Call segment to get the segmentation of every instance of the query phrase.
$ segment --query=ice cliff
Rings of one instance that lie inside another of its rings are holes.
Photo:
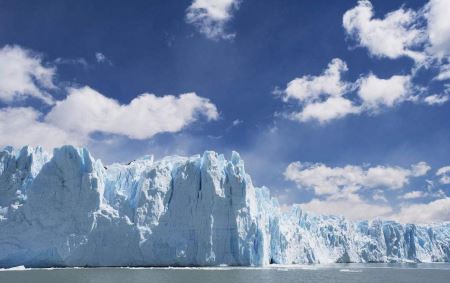
[[[251,265],[344,262],[395,262],[410,261],[419,262],[450,261],[450,223],[424,226],[377,220],[353,222],[340,217],[311,215],[294,205],[290,212],[282,212],[276,200],[270,196],[268,189],[254,187],[244,168],[244,163],[237,153],[233,153],[229,161],[214,152],[206,152],[201,156],[184,157],[172,156],[156,161],[150,156],[126,164],[113,164],[105,168],[99,160],[94,160],[87,150],[66,146],[54,150],[52,156],[39,148],[26,147],[17,151],[8,147],[0,152],[0,267],[7,267],[21,265],[32,267],[61,266],[170,266]]]

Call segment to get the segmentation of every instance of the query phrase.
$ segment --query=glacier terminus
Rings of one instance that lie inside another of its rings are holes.
[[[95,160],[86,149],[65,146],[55,149],[51,155],[40,148],[25,147],[19,150],[8,147],[0,151],[0,267],[8,267],[22,265],[29,267],[80,266],[263,266],[271,264],[294,264],[348,262],[450,262],[450,223],[427,225],[403,224],[392,221],[375,220],[369,221],[351,221],[341,217],[310,214],[294,204],[287,213],[270,194],[267,188],[254,187],[238,153],[234,152],[229,160],[212,151],[190,157],[169,156],[156,161],[150,155],[126,164],[114,164],[104,167],[100,160]]]

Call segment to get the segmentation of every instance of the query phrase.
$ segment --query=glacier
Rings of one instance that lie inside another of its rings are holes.
[[[450,223],[427,225],[403,224],[392,221],[375,220],[369,221],[351,221],[342,217],[310,214],[294,204],[289,211],[284,211],[266,187],[254,187],[250,177],[245,171],[244,162],[237,152],[233,152],[230,160],[212,151],[189,157],[171,156],[156,160],[149,155],[126,164],[113,164],[105,167],[100,160],[95,160],[86,149],[69,146],[54,149],[52,155],[39,148],[25,147],[19,150],[8,147],[0,151],[0,268],[23,265],[27,267],[84,266],[263,266],[271,264],[295,264],[349,262],[450,262]]]

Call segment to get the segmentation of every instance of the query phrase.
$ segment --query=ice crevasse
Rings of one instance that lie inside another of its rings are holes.
[[[288,213],[281,210],[276,199],[271,197],[268,189],[254,187],[238,153],[234,152],[229,160],[212,151],[190,157],[169,156],[156,161],[150,155],[126,164],[114,164],[104,167],[100,160],[95,160],[86,149],[64,146],[49,154],[39,148],[25,147],[19,150],[8,147],[0,151],[0,267],[24,265],[28,267],[73,266],[212,266],[216,265],[249,266],[262,266],[275,263],[282,264],[349,262],[450,262],[450,223],[430,225],[401,224],[393,221],[350,221],[342,217],[309,214],[295,204]]]

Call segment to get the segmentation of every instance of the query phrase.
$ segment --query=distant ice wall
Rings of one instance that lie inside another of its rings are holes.
[[[355,262],[450,261],[450,223],[429,226],[405,225],[389,221],[353,222],[340,217],[311,215],[294,205],[289,213],[283,213],[267,188],[255,188],[245,170],[243,160],[234,151],[229,161],[214,151],[191,157],[170,156],[156,161],[150,155],[125,165],[114,164],[105,168],[100,161],[94,160],[87,150],[66,146],[54,150],[53,155],[46,154],[41,148],[25,147],[17,152],[9,147],[0,152],[0,267],[23,265],[32,267],[59,266],[205,266],[225,264],[229,265],[258,266],[274,263],[287,264],[304,263]]]

